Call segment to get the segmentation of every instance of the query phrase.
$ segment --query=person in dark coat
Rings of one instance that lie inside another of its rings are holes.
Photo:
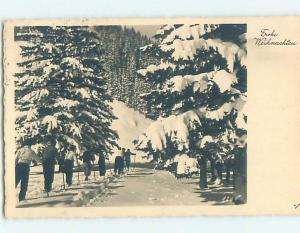
[[[196,157],[197,157],[197,161],[199,165],[200,169],[200,180],[199,185],[200,189],[204,189],[208,188],[207,183],[207,156],[206,156],[203,154],[197,154]]]
[[[121,154],[116,156],[115,161],[114,170],[115,176],[116,174],[120,175],[123,174],[124,168],[124,160],[125,152],[125,148],[122,148]]]
[[[76,147],[74,146],[70,146],[65,158],[64,163],[64,171],[66,175],[66,182],[68,186],[71,186],[72,184],[73,173],[74,161],[76,158],[76,151],[75,153]]]
[[[157,149],[153,151],[153,161],[158,161],[159,159],[159,150]]]
[[[99,172],[100,176],[105,176],[106,172],[106,158],[103,151],[101,151],[100,150],[98,163],[99,167]]]
[[[215,182],[217,177],[216,174],[216,165],[215,167],[216,163],[216,160],[214,156],[210,156],[208,157],[210,164],[210,170],[211,174],[210,183],[214,183]]]
[[[44,189],[47,194],[52,190],[52,184],[54,180],[54,176],[56,160],[58,157],[58,152],[56,148],[55,147],[55,141],[54,139],[50,139],[47,143],[47,144],[42,153],[42,160],[44,179]]]
[[[25,146],[18,150],[16,154],[15,167],[15,186],[16,188],[21,181],[21,188],[19,194],[19,201],[21,201],[25,200],[27,190],[28,186],[30,169],[30,164],[32,161],[41,162],[41,160],[31,148],[32,143],[33,142],[28,140],[25,142]]]
[[[91,175],[92,165],[92,163],[95,159],[93,155],[91,150],[86,150],[83,154],[82,158],[81,158],[83,162],[83,165],[85,177],[85,181],[87,181],[89,176]]]

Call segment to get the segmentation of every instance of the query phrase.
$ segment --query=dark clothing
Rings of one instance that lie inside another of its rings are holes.
[[[131,161],[131,157],[132,153],[127,151],[124,153],[125,162],[126,161]]]
[[[200,169],[200,180],[199,185],[200,189],[201,189],[207,188],[207,161],[206,157],[202,156],[202,158],[201,156],[199,160],[198,158],[198,162]]]
[[[159,151],[154,151],[153,154],[153,159],[154,161],[158,161],[159,157]]]
[[[246,203],[247,201],[247,147],[243,148],[238,148],[236,151],[234,161],[234,199],[238,199],[234,203],[239,204]]]
[[[25,200],[29,180],[30,164],[31,162],[36,161],[41,162],[41,160],[29,146],[25,146],[17,151],[15,163],[15,186],[17,187],[20,182],[21,182],[21,187],[19,195],[19,201]]]
[[[125,160],[125,164],[128,171],[129,170],[131,162],[130,160]]]
[[[48,146],[44,148],[42,155],[42,161],[46,161],[54,163],[56,163],[56,159],[58,158],[58,153],[57,149],[53,146]]]
[[[100,176],[105,176],[106,172],[106,165],[105,156],[101,153],[99,156],[98,164],[99,166],[99,170]]]
[[[88,178],[91,174],[92,165],[92,161],[96,160],[95,159],[92,153],[92,152],[87,150],[87,151],[84,152],[82,157],[84,172],[85,176],[85,180],[88,180]]]
[[[127,170],[129,170],[131,163],[131,155],[135,155],[137,154],[130,152],[132,151],[126,151],[124,157],[125,155],[125,163]]]
[[[91,162],[95,160],[94,156],[93,155],[90,151],[86,151],[83,153],[82,160],[84,162]]]
[[[222,176],[222,172],[223,166],[221,162],[217,161],[216,161],[215,165],[215,169],[218,180],[219,178],[222,182],[223,177]]]
[[[57,149],[53,146],[48,146],[44,148],[42,155],[42,160],[44,179],[44,189],[46,192],[50,192],[52,189],[52,184],[54,180],[54,176],[56,160],[58,157],[58,153]]]
[[[16,174],[15,181],[16,188],[21,181],[21,189],[19,195],[19,201],[25,200],[27,189],[28,185],[30,168],[28,163],[17,163],[15,167],[15,176]]]
[[[215,164],[215,160],[211,158],[210,160],[210,164],[211,178],[210,182],[214,182],[215,181],[217,177],[216,176]]]
[[[116,156],[115,161],[114,172],[115,174],[119,174],[119,175],[123,173],[124,167],[124,161],[123,157],[119,156]]]
[[[54,180],[55,165],[55,161],[51,160],[45,160],[47,161],[43,161],[42,166],[43,164],[44,183],[44,189],[46,192],[50,192],[52,189],[52,184]]]
[[[64,173],[65,171],[65,160],[63,158],[59,158],[57,161],[58,165],[59,165],[59,169],[58,172],[60,173]]]
[[[88,180],[88,178],[91,174],[91,172],[92,166],[91,161],[87,161],[83,163],[84,172],[85,178],[85,180]]]
[[[72,184],[73,173],[74,161],[72,160],[67,160],[69,159],[65,160],[64,164],[64,168],[66,176],[66,182],[68,185],[69,186],[73,185]]]

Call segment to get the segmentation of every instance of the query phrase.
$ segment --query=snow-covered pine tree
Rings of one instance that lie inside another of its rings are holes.
[[[67,151],[68,145],[75,145],[78,152],[84,147],[109,152],[117,137],[116,133],[109,128],[114,117],[108,104],[111,99],[107,92],[106,82],[103,78],[103,71],[101,57],[103,53],[96,34],[90,31],[88,27],[52,27],[44,26],[42,27],[26,27],[16,28],[16,40],[21,43],[21,60],[18,64],[20,70],[16,75],[16,83],[15,99],[18,115],[16,120],[17,144],[21,147],[25,139],[29,138],[34,140],[36,147],[42,147],[49,137],[54,138],[57,142],[56,146],[63,152]]]
[[[155,36],[158,43],[153,43],[141,48],[142,52],[157,56],[162,62],[158,65],[151,65],[138,71],[142,78],[156,83],[156,88],[142,96],[158,115],[156,120],[138,140],[137,148],[145,149],[150,142],[153,148],[166,151],[170,140],[180,147],[184,146],[190,150],[191,154],[194,149],[205,149],[211,142],[214,146],[214,152],[218,154],[233,147],[237,129],[246,131],[246,115],[244,109],[247,87],[246,48],[246,25],[223,24],[219,25],[183,25],[163,25]]]

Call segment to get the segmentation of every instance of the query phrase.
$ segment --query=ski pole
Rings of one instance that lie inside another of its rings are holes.
[[[108,163],[111,176],[112,174],[112,166],[111,166],[109,158],[108,159]]]
[[[135,165],[136,157],[136,153],[134,156],[134,162],[133,169],[131,170],[135,171],[135,169],[136,163]]]
[[[93,168],[94,180],[96,179],[95,168],[94,161],[92,162],[93,164]]]

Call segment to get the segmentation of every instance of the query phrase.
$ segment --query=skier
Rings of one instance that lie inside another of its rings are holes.
[[[198,153],[196,156],[197,157],[197,161],[199,165],[200,169],[200,180],[199,185],[200,189],[204,189],[208,188],[207,183],[207,156],[203,154]]]
[[[69,148],[69,150],[66,155],[64,163],[64,169],[66,176],[66,182],[68,186],[71,186],[72,184],[73,173],[74,161],[76,159],[75,146],[71,145]]]
[[[33,161],[39,162],[43,162],[41,160],[35,153],[31,148],[32,144],[32,140],[26,140],[25,142],[25,146],[18,150],[16,154],[15,167],[15,187],[16,185],[16,188],[21,181],[21,189],[19,195],[19,201],[21,201],[25,200],[27,190],[28,186],[30,167],[30,163]]]
[[[105,176],[106,172],[106,158],[103,151],[101,151],[100,150],[98,163],[99,167],[99,172],[100,176]]]
[[[153,151],[153,161],[156,162],[158,161],[160,156],[159,155],[159,150],[157,149]]]
[[[131,152],[130,149],[127,149],[127,150],[124,155],[126,156],[124,156],[125,158],[125,162],[127,170],[127,172],[129,172],[131,161],[131,155],[136,155],[136,154]]]
[[[83,162],[84,173],[85,177],[85,181],[87,181],[89,176],[91,175],[92,163],[94,160],[94,156],[92,155],[92,151],[87,149],[86,149],[81,159]]]
[[[125,148],[122,148],[121,154],[116,156],[115,161],[114,170],[115,176],[116,174],[121,175],[123,173],[124,167],[124,162]]]
[[[47,144],[42,153],[42,160],[44,179],[44,189],[48,196],[49,194],[49,193],[52,189],[52,184],[54,180],[54,176],[55,168],[56,161],[58,157],[58,152],[56,148],[55,147],[55,140],[52,138],[47,141]]]
[[[216,177],[215,162],[215,157],[213,156],[209,156],[208,158],[210,163],[210,167],[211,177],[209,183],[211,184],[215,183],[217,177]]]

